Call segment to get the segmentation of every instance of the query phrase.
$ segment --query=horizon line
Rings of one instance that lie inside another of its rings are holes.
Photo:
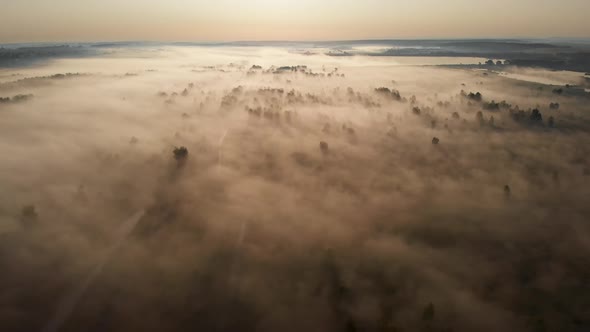
[[[214,41],[184,40],[143,40],[139,39],[135,40],[106,40],[84,41],[67,40],[55,41],[28,41],[0,43],[0,45],[47,44],[102,44],[109,43],[114,44],[137,43],[149,43],[170,44],[187,43],[200,44],[226,44],[249,43],[314,43],[355,42],[375,42],[398,41],[455,41],[459,40],[474,41],[525,41],[548,40],[581,41],[590,41],[590,37],[566,37],[563,36],[559,37],[429,37],[407,38],[378,38],[356,39],[310,40],[256,40],[252,39],[244,40],[218,40]]]

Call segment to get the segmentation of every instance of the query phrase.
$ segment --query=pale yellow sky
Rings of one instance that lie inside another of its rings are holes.
[[[0,0],[0,43],[55,41],[109,41],[132,40],[192,41],[279,40],[328,40],[384,38],[525,37],[590,37],[590,0],[412,0],[216,0],[210,1],[192,0]]]

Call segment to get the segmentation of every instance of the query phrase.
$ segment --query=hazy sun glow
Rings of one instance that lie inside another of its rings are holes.
[[[379,0],[354,1],[350,0],[326,0],[322,1],[302,0],[258,0],[252,1],[230,0],[205,1],[173,0],[168,1],[146,0],[118,1],[114,0],[90,1],[62,0],[48,1],[38,0],[3,1],[0,16],[0,42],[106,40],[180,40],[203,41],[238,40],[307,40],[330,39],[482,37],[588,37],[590,26],[585,14],[590,12],[590,2],[583,0],[550,1],[544,0],[522,0],[517,2],[508,0],[486,1],[450,0],[442,2],[435,0],[402,1]]]

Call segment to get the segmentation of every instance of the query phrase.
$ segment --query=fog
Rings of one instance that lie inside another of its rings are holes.
[[[507,73],[442,66],[447,60],[385,57],[333,57],[274,47],[166,47],[115,49],[101,56],[50,60],[33,66],[0,70],[0,331],[581,331],[590,328],[590,205],[590,94],[584,91],[583,73],[578,75],[579,86],[551,86],[542,83],[575,80],[576,73],[510,68]],[[519,75],[546,79],[536,83],[516,79]]]

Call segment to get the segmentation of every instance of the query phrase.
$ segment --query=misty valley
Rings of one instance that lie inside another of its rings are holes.
[[[322,50],[300,45],[148,45],[104,44],[94,48],[38,49],[4,49],[0,83],[0,331],[432,331],[588,331],[590,325],[590,74],[580,70],[585,62],[533,66],[509,61],[518,51],[456,51],[461,45],[424,56],[425,48],[365,48],[354,45],[322,45]]]

